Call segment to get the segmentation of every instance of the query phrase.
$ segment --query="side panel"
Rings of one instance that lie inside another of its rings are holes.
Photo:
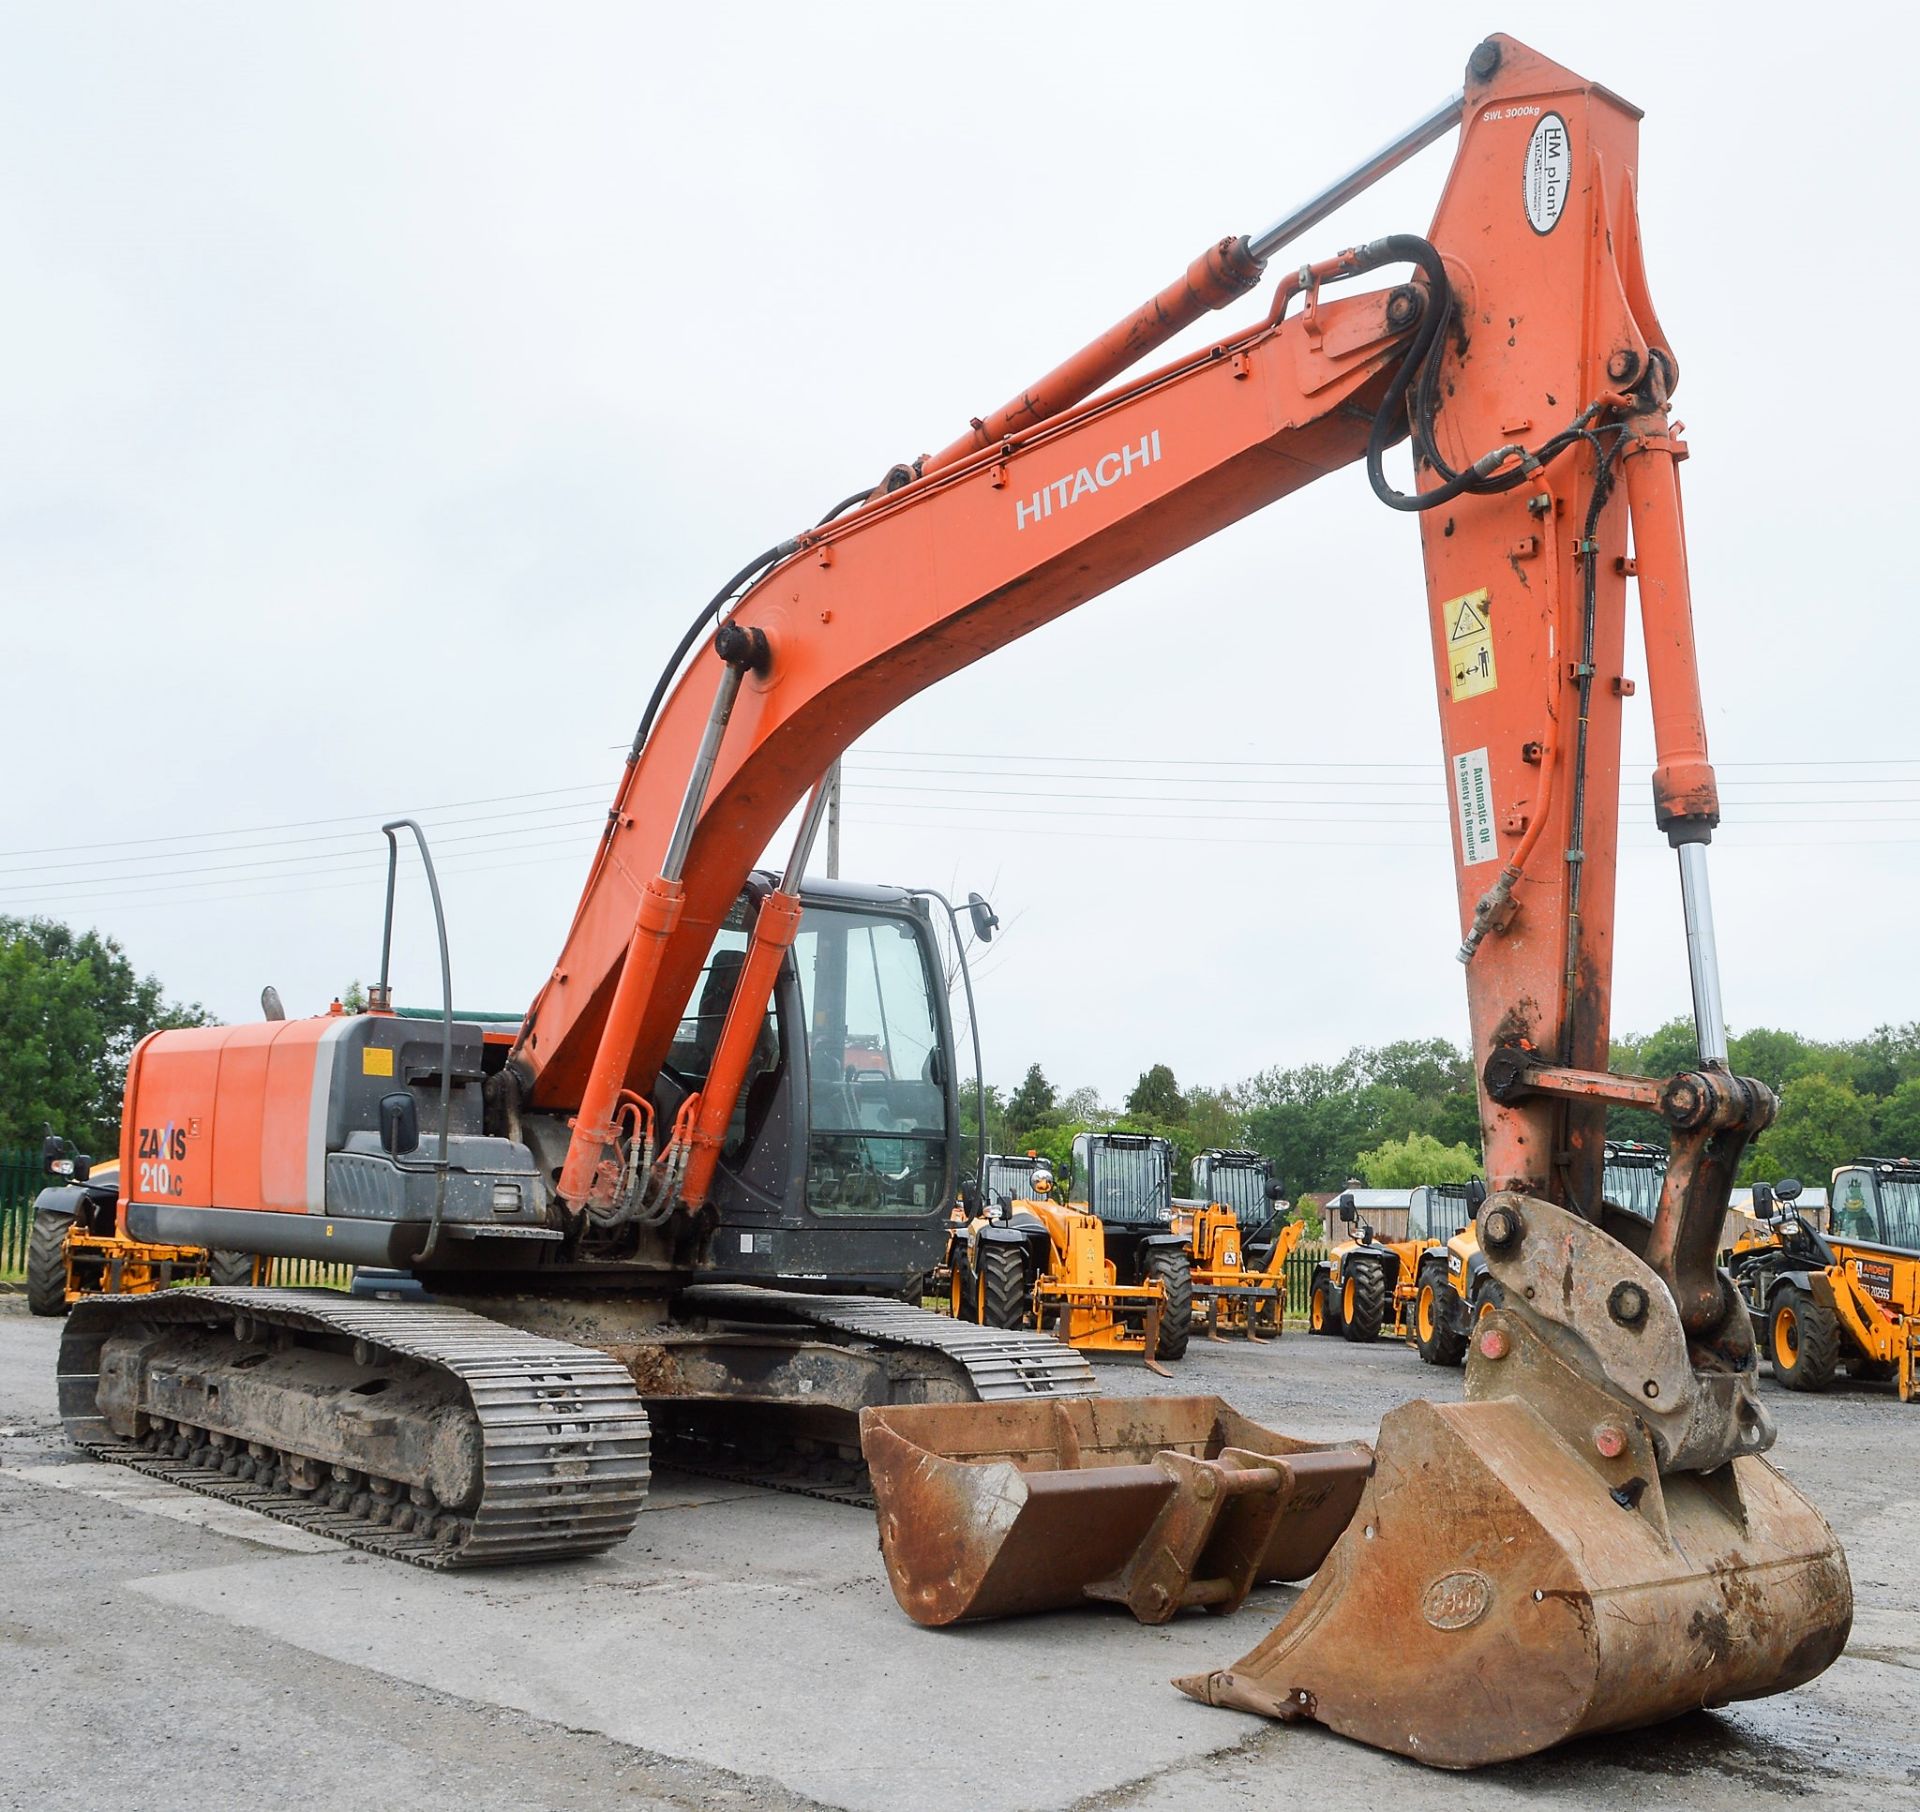
[[[280,1212],[317,1211],[323,1203],[309,1192],[309,1131],[317,1064],[352,1019],[331,1017],[159,1033],[144,1044],[130,1078],[123,1119],[123,1200],[127,1203]]]
[[[212,1151],[211,1201],[240,1204],[255,1201],[261,1193],[261,1171],[256,1133],[262,1123],[274,1031],[281,1022],[268,1022],[231,1028],[231,1036],[220,1052],[217,1080],[218,1112],[209,1135]]]

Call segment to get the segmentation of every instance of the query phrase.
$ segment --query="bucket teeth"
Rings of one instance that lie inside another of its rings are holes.
[[[1525,1403],[1510,1399],[1442,1406],[1415,1401],[1383,1421],[1375,1471],[1351,1523],[1286,1619],[1232,1666],[1174,1682],[1192,1698],[1284,1720],[1309,1718],[1353,1738],[1444,1768],[1467,1768],[1535,1753],[1576,1735],[1646,1725],[1689,1710],[1778,1692],[1818,1675],[1841,1651],[1851,1624],[1851,1585],[1840,1547],[1819,1513],[1763,1459],[1742,1456],[1712,1474],[1637,1472],[1615,1484]]]

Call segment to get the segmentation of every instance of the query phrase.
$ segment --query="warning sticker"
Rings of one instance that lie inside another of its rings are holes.
[[[1497,689],[1497,679],[1492,641],[1489,593],[1485,587],[1441,604],[1440,611],[1446,634],[1452,699],[1456,703]]]
[[[389,1048],[367,1046],[362,1049],[362,1063],[363,1075],[370,1076],[392,1077],[394,1073],[394,1052]]]
[[[1495,835],[1491,779],[1487,748],[1483,747],[1454,756],[1453,775],[1463,866],[1470,866],[1496,859],[1498,853]]]

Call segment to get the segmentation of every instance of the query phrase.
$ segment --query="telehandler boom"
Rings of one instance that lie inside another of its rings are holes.
[[[912,1289],[936,1259],[955,1185],[956,1094],[942,991],[931,986],[924,902],[896,891],[800,888],[830,764],[861,732],[927,685],[1320,477],[1359,462],[1382,504],[1419,522],[1490,1195],[1479,1232],[1505,1303],[1477,1326],[1461,1405],[1410,1404],[1387,1417],[1360,1505],[1293,1614],[1239,1663],[1181,1683],[1211,1703],[1323,1724],[1442,1766],[1468,1766],[1808,1680],[1839,1654],[1852,1616],[1846,1563],[1820,1515],[1771,1468],[1748,1314],[1714,1264],[1732,1173],[1774,1098],[1728,1070],[1704,853],[1719,814],[1697,679],[1670,399],[1680,367],[1652,307],[1636,219],[1638,112],[1613,94],[1498,36],[1473,51],[1465,88],[1352,175],[1270,230],[1213,244],[1164,291],[936,455],[913,461],[741,569],[692,623],[644,712],[565,946],[517,1033],[491,1037],[447,1013],[437,1038],[387,1014],[156,1034],[135,1053],[125,1098],[121,1219],[140,1236],[265,1252],[358,1251],[431,1280],[438,1302],[331,1305],[295,1292],[195,1291],[77,1307],[62,1351],[61,1405],[78,1437],[158,1466],[234,1468],[333,1506],[368,1545],[487,1558],[605,1546],[625,1533],[645,1482],[648,1426],[630,1383],[676,1414],[718,1404],[754,1418],[825,1397],[831,1408],[1084,1391],[1085,1363],[1054,1341],[987,1330],[858,1293]],[[1654,817],[1677,851],[1701,1061],[1666,1080],[1610,1076],[1606,1064],[1627,576],[1636,577],[1656,745]],[[1140,375],[1129,368],[1176,332],[1255,288],[1275,254],[1382,170],[1457,128],[1457,156],[1432,224],[1286,270],[1264,315]],[[1606,1109],[1648,1107],[1671,1128],[1672,1166],[1637,1250],[1598,1226]],[[1217,1433],[1190,1474],[1245,1505],[1302,1475]],[[855,963],[896,987],[888,1028],[856,1023]],[[782,875],[753,868],[796,806],[802,825]],[[1095,1520],[1108,1469],[1063,1466]],[[901,1541],[922,1532],[907,1488],[882,1523]],[[1041,1418],[1058,1459],[1085,1417]],[[1412,490],[1388,476],[1386,454],[1410,440]]]

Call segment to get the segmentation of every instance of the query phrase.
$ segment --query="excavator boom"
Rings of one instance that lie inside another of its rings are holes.
[[[1420,519],[1435,686],[1454,821],[1455,864],[1490,1196],[1479,1228],[1498,1303],[1474,1328],[1463,1405],[1410,1404],[1383,1423],[1373,1474],[1351,1523],[1290,1617],[1235,1665],[1179,1682],[1193,1697],[1282,1719],[1308,1718],[1440,1766],[1466,1767],[1807,1680],[1841,1652],[1852,1617],[1846,1562],[1824,1520],[1763,1459],[1774,1429],[1756,1394],[1753,1334],[1714,1253],[1736,1165],[1776,1107],[1766,1088],[1729,1072],[1704,856],[1719,815],[1697,676],[1677,471],[1686,450],[1667,414],[1680,366],[1653,310],[1637,225],[1637,109],[1507,39],[1494,37],[1470,60],[1455,163],[1428,237],[1384,240],[1291,278],[1260,329],[1058,419],[1062,436],[1145,429],[1169,384],[1213,405],[1197,443],[1158,427],[1156,491],[1187,479],[1190,445],[1210,474],[1177,490],[1184,511],[1253,502],[1253,477],[1282,488],[1294,462],[1363,457],[1379,500]],[[1654,818],[1677,852],[1700,1066],[1662,1081],[1607,1073],[1619,762],[1628,577],[1636,577],[1656,747]],[[1666,1121],[1673,1155],[1649,1227],[1620,1237],[1601,1228],[1607,1110],[1649,1107]],[[953,470],[1023,491],[1030,442],[1017,435]],[[1413,266],[1412,285],[1328,302],[1330,282],[1391,261]],[[1011,535],[1068,539],[1037,490]],[[901,1603],[917,1603],[910,1548],[882,1530]],[[1398,490],[1380,457],[1403,433],[1413,441],[1414,488]],[[1279,391],[1286,427],[1252,447],[1246,424]],[[1133,495],[1130,546],[1156,534],[1158,501]],[[1375,162],[1375,174],[1427,128],[1424,121]]]

